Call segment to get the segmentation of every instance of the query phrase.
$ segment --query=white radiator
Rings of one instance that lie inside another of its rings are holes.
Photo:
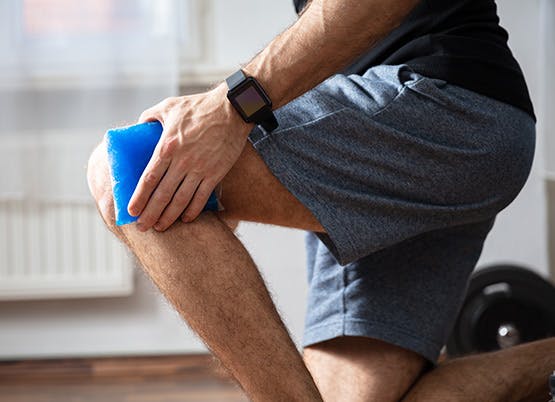
[[[79,297],[113,296],[130,294],[133,288],[132,259],[123,246],[105,227],[94,205],[86,187],[84,167],[94,140],[83,135],[42,133],[38,135],[28,135],[8,138],[4,137],[0,143],[0,163],[2,170],[0,185],[0,300]]]

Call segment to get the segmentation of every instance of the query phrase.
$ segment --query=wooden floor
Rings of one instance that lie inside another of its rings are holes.
[[[185,356],[55,360],[45,360],[6,362],[0,361],[0,402],[149,402],[243,402],[248,401],[240,389],[231,382],[222,368],[209,355],[189,355]]]

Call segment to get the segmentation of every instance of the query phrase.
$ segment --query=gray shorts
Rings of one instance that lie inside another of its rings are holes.
[[[327,233],[307,233],[309,295],[304,346],[345,335],[373,337],[414,351],[434,362],[448,336],[464,297],[468,278],[481,252],[484,241],[496,215],[516,197],[528,177],[534,153],[535,124],[532,118],[517,108],[452,85],[416,74],[408,66],[377,66],[362,75],[336,75],[275,112],[281,126],[270,134],[257,126],[248,138],[273,173],[320,221]]]

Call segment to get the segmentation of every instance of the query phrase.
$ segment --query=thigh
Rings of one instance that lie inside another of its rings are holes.
[[[311,211],[300,202],[274,175],[263,160],[254,149],[250,142],[248,142],[238,161],[226,176],[221,183],[219,199],[224,208],[219,217],[227,221],[236,221],[240,220],[271,224],[318,232],[325,232],[322,227]]]
[[[279,128],[269,133],[258,127],[249,134],[249,144],[237,165],[224,181],[222,202],[228,217],[284,225],[321,232],[319,236],[339,262],[344,265],[423,233],[447,227],[485,220],[494,216],[512,200],[527,177],[533,153],[533,119],[513,107],[437,80],[419,76],[405,66],[378,66],[363,76],[335,76],[276,111]]]

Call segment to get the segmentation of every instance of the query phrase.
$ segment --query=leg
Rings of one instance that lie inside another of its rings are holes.
[[[324,232],[323,228],[311,212],[285,188],[271,172],[249,142],[237,162],[221,183],[222,189],[221,201],[226,210],[219,214],[225,220],[241,220],[272,224],[296,228],[306,230]]]
[[[428,232],[386,248],[345,266],[340,265],[332,259],[324,245],[313,235],[307,236],[307,251],[312,258],[308,258],[309,296],[304,343],[305,347],[305,361],[325,401],[398,401],[406,394],[422,372],[427,361],[435,361],[447,337],[465,293],[465,284],[480,253],[482,243],[491,226],[491,220],[462,226]]]
[[[404,400],[406,402],[422,402],[435,401],[458,402],[488,401],[495,402],[545,402],[548,398],[548,378],[555,368],[555,338],[535,342],[496,352],[454,359],[446,362],[428,373],[418,381]]]
[[[257,270],[246,251],[228,228],[214,214],[204,214],[192,224],[177,223],[164,233],[151,232],[141,233],[132,224],[117,228],[114,223],[112,198],[105,151],[102,144],[94,153],[89,163],[89,184],[103,218],[111,229],[128,244],[155,283],[189,324],[202,338],[213,352],[232,373],[252,399],[258,401],[320,401],[319,394],[300,356],[279,317]]]
[[[425,363],[425,359],[415,353],[381,341],[362,337],[341,337],[304,348],[304,358],[307,366],[312,374],[325,401],[337,401],[361,402],[370,401],[390,402],[399,401],[421,373]]]
[[[265,345],[263,354],[260,345],[251,344],[259,353],[251,352],[252,362],[248,362],[241,356],[237,357],[230,341],[223,346],[221,339],[244,325],[228,326],[248,318],[251,328],[264,321],[262,316],[256,316],[253,307],[241,308],[231,313],[245,312],[245,317],[224,318],[220,316],[209,321],[206,311],[193,312],[184,305],[197,305],[193,301],[206,298],[195,283],[195,267],[202,273],[202,265],[216,266],[225,263],[229,272],[229,254],[239,254],[237,271],[229,278],[219,277],[206,282],[235,283],[243,288],[248,281],[249,271],[254,271],[253,288],[258,288],[256,298],[262,298],[265,304],[270,302],[252,262],[238,241],[227,231],[211,238],[206,229],[214,225],[214,219],[204,215],[192,224],[185,225],[178,223],[164,233],[149,232],[141,235],[130,225],[119,228],[114,225],[111,185],[107,179],[103,143],[90,160],[89,183],[105,222],[133,250],[155,282],[183,316],[246,389],[250,386],[257,389],[249,394],[254,395],[260,388],[256,381],[263,383],[269,378],[275,378],[278,384],[288,384],[287,388],[304,377],[298,388],[307,387],[310,393],[311,378],[307,379],[304,367],[290,369],[297,366],[298,354],[292,347],[288,337],[284,345],[278,346],[276,340],[284,336],[281,323],[271,330],[264,325],[269,334],[264,338],[272,340],[272,345]],[[351,337],[348,342],[332,341],[305,349],[305,357],[313,374],[319,378],[319,385],[331,402],[343,392],[343,400],[364,400],[365,396],[387,394],[395,401],[409,387],[424,361],[417,355],[378,341]],[[237,164],[223,181],[224,191],[222,200],[227,210],[220,216],[227,221],[238,219],[272,223],[309,229],[318,229],[319,225],[311,213],[283,187],[271,173],[252,147],[248,145]],[[205,248],[204,244],[217,241],[221,244],[220,236],[235,246],[235,250],[222,249],[221,261],[215,256],[208,256],[212,263],[201,262],[191,243],[191,239],[199,240],[198,249]],[[228,293],[235,288],[226,285],[225,289],[205,289],[211,300],[225,300],[226,306],[237,306]],[[408,367],[406,376],[395,375],[401,381],[394,385],[390,377],[392,368],[396,363]],[[260,372],[260,361],[272,359],[271,373],[264,373],[263,378],[251,379],[251,374]],[[246,351],[244,338],[247,334],[239,333],[237,349]],[[195,299],[190,291],[184,288],[188,281],[196,286]],[[333,370],[341,371],[346,374],[339,384]],[[363,358],[355,358],[356,350],[360,356],[361,347],[367,351]],[[279,320],[272,305],[271,321]],[[220,329],[209,323],[214,322],[227,323]],[[274,355],[279,353],[283,363],[279,366]],[[168,270],[172,267],[187,267],[186,270]],[[271,400],[267,392],[261,399]],[[198,267],[192,265],[189,261],[198,261]],[[296,381],[288,379],[295,372]],[[172,286],[171,282],[179,282],[179,286]],[[182,299],[176,295],[190,295]],[[214,275],[220,271],[210,270]],[[256,187],[256,193],[249,190]],[[257,335],[258,340],[265,337]]]
[[[397,401],[402,399],[405,390],[413,386],[402,400],[406,402],[478,402],[486,400],[492,402],[545,402],[548,397],[548,378],[555,368],[555,338],[530,343],[501,351],[450,360],[419,378],[424,362],[422,358],[413,353],[379,341],[366,338],[343,337],[305,348],[304,357],[307,365],[314,377],[325,401]]]

